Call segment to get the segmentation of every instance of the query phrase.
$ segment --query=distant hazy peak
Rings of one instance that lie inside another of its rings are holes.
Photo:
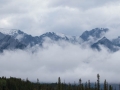
[[[42,36],[46,36],[50,37],[51,36],[55,36],[59,37],[64,38],[67,36],[61,33],[49,32],[47,32],[41,35]]]
[[[51,35],[55,35],[55,33],[53,32],[47,32],[43,34],[42,35],[42,36]]]
[[[91,37],[98,39],[96,38],[102,38],[100,37],[104,36],[104,34],[110,29],[104,28],[96,28],[94,29],[93,29],[89,31],[85,30],[87,31],[83,32],[84,33],[80,36],[84,41],[88,41],[90,36]]]
[[[107,28],[96,28],[89,31],[101,31],[99,30],[106,32],[110,29]]]
[[[105,36],[100,40],[108,40]]]

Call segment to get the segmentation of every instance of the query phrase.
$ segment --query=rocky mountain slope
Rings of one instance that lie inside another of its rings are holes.
[[[39,36],[35,36],[29,35],[20,30],[16,30],[16,29],[9,30],[9,32],[5,32],[5,30],[4,29],[0,29],[0,51],[2,51],[6,49],[24,49],[28,46],[31,47],[35,45],[39,45],[41,47],[47,38],[48,39],[49,39],[53,41],[53,43],[56,42],[60,41],[64,41],[69,43],[81,45],[84,43],[86,43],[93,49],[101,50],[101,47],[99,46],[103,46],[107,48],[111,51],[115,52],[115,51],[119,50],[120,44],[120,37],[116,38],[111,41],[105,37],[105,35],[109,30],[106,28],[97,28],[87,31],[83,32],[82,35],[78,36],[66,36],[66,35],[53,32],[48,32],[43,34]]]

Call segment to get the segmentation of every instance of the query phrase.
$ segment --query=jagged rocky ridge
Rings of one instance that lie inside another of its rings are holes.
[[[39,45],[41,48],[44,42],[45,42],[46,38],[51,40],[53,41],[52,43],[59,41],[63,41],[74,44],[79,44],[77,45],[81,44],[82,45],[84,43],[88,44],[92,49],[102,50],[101,49],[100,45],[105,47],[110,51],[114,52],[119,50],[120,46],[120,37],[116,38],[111,41],[105,37],[105,35],[109,30],[106,28],[96,28],[94,29],[87,31],[83,32],[79,37],[75,36],[67,36],[63,34],[60,34],[52,32],[48,32],[43,34],[39,36],[35,36],[29,35],[20,30],[14,30],[16,29],[9,30],[11,31],[6,33],[3,31],[5,31],[4,29],[0,30],[1,31],[0,34],[0,50],[1,52],[6,49],[11,49],[9,50],[16,49],[25,49],[27,46],[31,47],[35,45]]]

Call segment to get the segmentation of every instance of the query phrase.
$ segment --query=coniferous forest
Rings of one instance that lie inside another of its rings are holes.
[[[24,80],[20,79],[22,78],[9,77],[11,78],[1,77],[0,80],[0,90],[116,90],[116,87],[113,88],[112,85],[108,84],[109,83],[105,80],[103,84],[103,86],[101,86],[100,81],[100,76],[101,75],[97,74],[97,80],[94,84],[90,82],[90,81],[89,79],[86,83],[82,83],[82,79],[79,79],[78,82],[80,83],[74,84],[76,83],[72,84],[68,84],[64,83],[66,82],[62,83],[60,77],[58,77],[58,82],[54,83],[40,83],[39,79],[37,79],[37,82],[30,82],[28,79]]]

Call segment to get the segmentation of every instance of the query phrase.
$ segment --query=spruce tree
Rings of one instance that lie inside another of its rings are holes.
[[[98,73],[97,76],[97,90],[100,90],[100,77]]]
[[[104,84],[104,90],[107,90],[107,84],[105,79]]]
[[[88,90],[88,83],[86,81],[85,86],[85,90]]]
[[[109,90],[112,90],[112,86],[110,84],[109,86]]]
[[[82,80],[80,78],[79,81],[79,90],[82,90],[82,85],[81,84]]]
[[[90,90],[91,86],[90,85],[90,80],[88,80],[88,90]]]
[[[97,86],[95,81],[95,90],[97,90]]]
[[[58,90],[61,90],[61,80],[59,76],[58,81],[58,88],[57,86]]]

